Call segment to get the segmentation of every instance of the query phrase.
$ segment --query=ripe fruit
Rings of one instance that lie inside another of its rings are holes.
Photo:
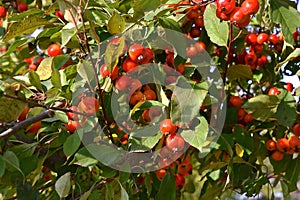
[[[267,33],[260,33],[257,37],[257,43],[259,44],[263,44],[268,41],[269,36],[268,35]]]
[[[160,127],[160,131],[165,135],[170,134],[174,134],[176,132],[177,128],[175,125],[174,126],[171,119],[165,119],[161,122]]]
[[[200,15],[197,10],[193,9],[190,9],[188,10],[186,15],[189,20],[192,20],[196,18]]]
[[[190,46],[186,48],[186,57],[191,58],[195,56],[198,52],[196,47],[194,46]]]
[[[64,15],[60,10],[56,10],[55,14],[57,18],[58,17],[59,18],[63,21],[65,20]]]
[[[245,43],[246,41],[247,45],[251,45],[256,44],[257,40],[257,38],[256,34],[252,33],[249,34],[248,33],[245,39]]]
[[[279,42],[279,37],[277,35],[273,34],[272,33],[269,37],[269,41],[273,44],[275,45],[276,44]]]
[[[281,138],[277,140],[276,146],[278,150],[283,152],[287,150],[289,147],[289,141],[285,138]]]
[[[150,48],[146,48],[144,49],[145,51],[145,55],[144,59],[139,63],[144,64],[150,63],[154,61],[154,53]]]
[[[183,176],[185,176],[192,173],[192,164],[190,163],[186,164],[182,164],[182,163],[178,165],[178,173]]]
[[[103,64],[100,68],[100,75],[104,78],[109,76],[110,72],[109,73],[108,68],[106,64]]]
[[[242,121],[243,120],[245,115],[247,114],[243,108],[239,108],[238,111],[238,121]]]
[[[156,100],[156,93],[151,89],[144,91],[144,93],[146,100]]]
[[[116,81],[115,85],[116,89],[120,90],[121,91],[126,90],[129,86],[131,80],[128,76],[124,75],[122,75],[116,79]]]
[[[166,169],[160,169],[156,171],[155,170],[156,177],[161,181],[164,177],[166,175],[167,171]]]
[[[144,99],[144,96],[142,92],[141,91],[138,91],[134,92],[130,98],[130,99],[129,103],[133,106],[136,105],[136,104]]]
[[[38,131],[41,127],[41,121],[39,121],[34,123],[33,123],[28,130],[29,133],[33,134],[38,132]]]
[[[231,13],[235,8],[235,0],[217,0],[216,2],[216,6],[218,10],[219,10],[225,14],[227,15]]]
[[[293,84],[289,82],[287,82],[284,86],[285,90],[286,89],[290,92],[294,91],[293,90]]]
[[[179,152],[183,151],[185,143],[184,139],[178,134],[173,134],[169,135],[166,139],[166,147],[167,147],[173,152]]]
[[[78,105],[78,110],[88,114],[95,114],[99,109],[99,103],[97,99],[93,97],[86,97],[80,101]]]
[[[257,60],[257,65],[261,67],[266,65],[268,62],[267,56],[263,55],[261,55]]]
[[[52,57],[63,54],[63,52],[60,45],[58,44],[52,44],[48,47],[47,52],[50,57]]]
[[[249,51],[251,52],[247,53],[244,59],[245,59],[245,64],[252,66],[256,64],[257,58],[257,57],[254,51]]]
[[[71,133],[75,132],[80,126],[79,122],[77,121],[76,121],[69,119],[67,124],[65,126],[66,130],[70,132]]]
[[[244,121],[246,124],[252,122],[253,120],[252,113],[248,114],[247,113],[244,117]]]
[[[130,90],[136,91],[137,90],[141,90],[142,86],[142,83],[137,79],[132,79],[130,83],[129,82],[129,86]]]
[[[7,13],[7,11],[5,7],[1,6],[0,7],[0,18],[5,18]]]
[[[202,41],[199,41],[194,44],[194,45],[196,48],[198,52],[198,53],[202,53],[205,52],[206,48],[205,42],[204,44]]]
[[[196,27],[193,27],[189,32],[191,37],[194,38],[196,38],[200,36],[201,35],[201,31],[200,28]]]
[[[279,89],[277,87],[273,87],[269,89],[271,90],[268,91],[268,95],[279,95],[281,93]]]
[[[179,174],[175,174],[174,176],[175,180],[176,190],[178,190],[182,188],[185,184],[185,180],[184,176],[183,176]]]
[[[288,142],[289,140],[289,147],[292,149],[300,148],[300,138],[299,140],[298,136],[293,135],[289,138]]]
[[[130,71],[137,67],[138,65],[138,64],[129,58],[126,58],[124,62],[123,61],[122,69],[126,72]]]
[[[21,121],[25,120],[30,109],[27,105],[26,105],[23,110],[21,114],[19,115],[18,120],[19,121]]]
[[[233,108],[234,107],[240,108],[242,105],[242,99],[238,96],[231,96],[229,102],[230,100],[230,104]]]
[[[300,124],[297,124],[293,126],[293,130],[292,130],[294,135],[298,136],[299,138],[300,134]]]
[[[145,57],[145,52],[144,47],[140,44],[134,44],[130,46],[128,52],[128,56],[129,54],[130,59],[137,62],[143,60]]]
[[[276,150],[276,142],[273,140],[271,139],[266,142],[266,146],[267,150],[272,151]]]
[[[275,161],[280,161],[284,158],[284,154],[280,151],[277,150],[273,152],[271,156]]]
[[[230,15],[227,15],[220,10],[218,8],[216,11],[216,16],[220,19],[226,21],[230,20]]]
[[[19,2],[18,5],[17,9],[19,13],[23,12],[28,10],[28,5],[27,4],[23,2]]]
[[[37,69],[37,65],[33,64],[30,64],[28,67],[29,71],[30,70],[36,71]]]
[[[232,13],[230,15],[230,21],[234,23],[234,25],[240,28],[243,28],[249,24],[250,20],[250,15],[243,14],[245,13],[242,11],[241,7],[236,7]]]
[[[71,112],[67,112],[67,114],[68,118],[74,120],[78,120],[78,114]],[[78,112],[78,107],[76,106],[72,106],[67,109]]]
[[[259,4],[258,0],[246,0],[242,3],[241,8],[242,6],[242,11],[247,15],[249,15],[257,13],[259,9]]]

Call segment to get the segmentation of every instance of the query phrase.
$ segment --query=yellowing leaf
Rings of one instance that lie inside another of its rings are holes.
[[[52,73],[52,68],[51,70],[52,62],[53,58],[45,58],[40,64],[36,72],[39,76],[41,81],[42,80],[46,80],[50,78]]]
[[[124,31],[125,26],[125,22],[124,18],[119,14],[120,13],[114,12],[108,22],[108,31],[113,35],[117,34],[122,33],[123,29]]]
[[[239,157],[243,157],[244,151],[244,149],[238,144],[236,144],[235,147],[236,152]]]

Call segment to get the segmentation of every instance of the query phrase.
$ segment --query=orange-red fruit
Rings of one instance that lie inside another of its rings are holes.
[[[260,33],[257,37],[257,43],[259,44],[263,44],[268,41],[269,37],[267,33]]]
[[[145,96],[147,101],[148,100],[156,100],[156,93],[151,89],[144,91],[143,95],[144,93]]]
[[[272,33],[269,37],[269,41],[273,44],[275,45],[278,44],[279,40],[279,37],[277,35],[273,34]]]
[[[267,56],[263,55],[261,55],[257,60],[257,65],[261,67],[266,65],[268,62]]]
[[[284,156],[283,152],[277,150],[273,152],[271,156],[273,159],[273,160],[277,161],[281,161],[284,157]]]
[[[277,140],[276,146],[278,150],[283,152],[287,150],[289,147],[289,141],[285,138],[281,138]]]
[[[233,108],[234,107],[240,108],[242,105],[242,99],[238,96],[231,96],[229,102],[230,100],[230,104]]]
[[[160,126],[160,130],[164,135],[169,134],[174,134],[176,132],[177,128],[174,124],[173,124],[171,119],[165,119],[161,122]]]
[[[185,176],[192,173],[192,164],[190,163],[186,164],[182,164],[182,163],[178,165],[178,173],[181,175]]]
[[[241,8],[242,6],[242,11],[247,15],[249,15],[257,13],[259,9],[259,5],[260,7],[258,0],[246,0],[242,3]]]
[[[189,58],[191,58],[195,56],[198,52],[196,47],[194,46],[190,46],[186,48],[186,56]]]
[[[37,65],[33,64],[30,64],[28,67],[29,71],[30,70],[36,71],[37,69]]]
[[[256,56],[255,52],[251,51],[248,53],[247,53],[244,59],[245,59],[245,64],[250,65],[250,66],[255,65],[257,60],[257,56]]]
[[[291,149],[300,148],[300,140],[298,136],[292,135],[289,139],[289,146]]]
[[[247,114],[245,110],[243,108],[239,108],[238,111],[238,121],[239,121],[243,120],[246,114]]]
[[[67,112],[67,114],[68,118],[74,120],[78,120],[78,114],[71,112]],[[72,106],[68,109],[76,112],[78,112],[78,107],[76,106]]]
[[[115,87],[119,90],[122,91],[127,89],[128,87],[129,89],[129,85],[131,80],[128,76],[124,75],[122,75],[116,79]]]
[[[182,186],[183,188],[185,184],[185,180],[184,176],[183,176],[179,174],[175,174],[174,176],[175,180],[176,190],[178,190],[182,188]]]
[[[30,109],[30,108],[26,105],[23,110],[21,114],[19,115],[18,120],[19,121],[24,121],[25,120]]]
[[[7,13],[7,11],[5,7],[1,6],[0,7],[0,18],[5,18]]]
[[[140,80],[136,79],[132,79],[130,83],[129,82],[129,86],[130,90],[137,91],[135,90],[140,90],[142,87],[142,82],[141,84]]]
[[[198,52],[198,53],[202,53],[205,52],[206,48],[205,42],[204,44],[202,41],[199,41],[194,44],[194,45],[196,48]]]
[[[63,22],[65,19],[64,20],[64,15],[60,10],[56,10],[56,11],[55,13],[56,17],[60,18]]]
[[[276,142],[273,140],[271,139],[266,142],[266,146],[267,150],[272,151],[276,150],[277,146],[276,148]]]
[[[100,75],[104,78],[109,76],[110,74],[110,73],[106,64],[103,64],[100,68]]]
[[[293,90],[293,84],[289,82],[288,82],[284,85],[285,89],[286,89],[290,92],[294,91]]]
[[[184,150],[185,141],[184,140],[179,134],[173,134],[169,135],[166,139],[165,143],[167,148],[168,148],[173,152],[180,152]]]
[[[128,54],[131,60],[136,61],[136,62],[139,61],[143,60],[145,57],[145,52],[144,47],[140,44],[134,44],[129,47]]]
[[[230,21],[234,23],[234,25],[240,28],[244,28],[246,26],[250,23],[250,15],[248,15],[244,14],[244,13],[241,8],[242,7],[236,7],[232,13],[230,15]]]
[[[138,91],[134,92],[130,98],[130,99],[129,103],[133,106],[136,105],[136,104],[144,99],[144,96],[142,92],[141,91]]]
[[[97,99],[93,97],[86,97],[80,101],[78,105],[78,110],[84,112],[88,114],[95,114],[99,109],[99,103]]]
[[[28,130],[29,133],[33,134],[38,132],[38,131],[41,127],[41,121],[39,121],[34,123],[33,123]]]
[[[76,121],[69,119],[67,124],[65,126],[66,130],[70,132],[71,133],[75,132],[80,126],[79,122],[77,121]]]
[[[269,89],[271,90],[268,91],[268,95],[279,95],[281,93],[279,89],[277,87],[273,87]]]
[[[127,72],[132,70],[138,66],[138,63],[137,63],[129,58],[126,58],[123,63],[122,68],[125,72]]]
[[[250,45],[253,44],[251,45],[256,44],[257,40],[257,38],[256,34],[252,33],[249,34],[248,33],[245,39],[245,42],[249,45]]]
[[[248,114],[247,113],[244,117],[244,121],[246,124],[252,122],[253,120],[252,113]]]
[[[23,12],[28,10],[28,5],[27,4],[23,2],[19,2],[18,5],[17,9],[19,13]]]
[[[63,54],[63,52],[60,45],[58,44],[52,44],[48,47],[47,52],[50,57],[52,57]]]
[[[216,16],[220,19],[226,21],[230,20],[230,14],[227,15],[220,10],[218,8],[216,11]]]
[[[235,0],[217,0],[216,2],[216,6],[218,10],[219,10],[225,14],[227,15],[231,13],[235,8]]]
[[[156,171],[155,172],[156,176],[160,181],[163,180],[164,176],[166,175],[167,171],[166,169],[160,169]]]
[[[293,126],[293,134],[299,137],[300,135],[300,124],[297,124]]]

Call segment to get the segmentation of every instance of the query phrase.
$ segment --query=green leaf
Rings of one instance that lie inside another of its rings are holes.
[[[95,73],[93,68],[91,64],[91,63],[88,62],[84,60],[83,61],[78,63],[77,67],[77,71],[80,76],[88,83],[92,82],[91,81],[95,79]]]
[[[68,172],[67,173],[63,175],[56,181],[55,185],[55,189],[61,199],[62,198],[67,197],[70,191],[71,187],[71,174],[72,173]]]
[[[177,81],[176,87],[174,89],[173,94],[171,101],[171,113],[170,113],[172,121],[175,123],[180,123],[181,125],[185,125],[189,123],[192,119],[198,115],[199,115],[199,110],[205,98],[208,91],[208,87],[206,82],[200,83],[201,84],[192,83],[192,85],[186,81],[186,79],[179,77]]]
[[[75,163],[73,164],[76,164],[80,166],[85,167],[93,165],[99,162],[95,159],[86,148],[83,148],[79,150],[75,155]]]
[[[166,2],[166,0],[153,0],[149,1],[141,0],[133,0],[132,3],[132,7],[134,10],[134,11],[138,12],[142,13],[140,12],[145,12],[157,9],[159,6],[161,4]]]
[[[160,185],[160,187],[158,192],[155,198],[155,200],[167,200],[165,199],[171,200],[176,199],[175,179],[173,174],[172,174],[169,172],[167,172],[167,173],[164,177]]]
[[[6,169],[10,171],[14,171],[16,170],[20,171],[19,164],[19,160],[15,154],[11,151],[6,151],[3,156],[4,161],[5,159],[6,165]]]
[[[198,118],[196,118],[200,121],[198,125],[196,126],[194,130],[183,130],[181,134],[181,135],[184,139],[187,142],[192,146],[196,148],[200,151],[201,151],[203,146],[205,143],[207,137],[208,131],[208,124],[207,120],[203,117],[202,116]]]
[[[221,22],[216,16],[216,6],[213,4],[208,4],[206,7],[204,14],[204,24],[208,35],[212,42],[220,46],[227,46],[228,37],[229,30],[228,23],[224,21]]]
[[[25,103],[20,101],[17,101],[13,99],[5,97],[0,97],[0,121],[7,122],[11,122],[17,120],[19,116],[23,110],[25,105]]]
[[[123,187],[121,183],[118,181],[119,185],[120,185],[121,193],[121,200],[129,200],[129,197],[126,191]]]
[[[114,12],[108,22],[108,29],[109,33],[111,33],[113,35],[122,33],[125,27],[125,22],[124,18],[119,14],[120,13]]]
[[[75,36],[77,31],[76,30],[76,29],[72,23],[68,23],[61,31],[61,38],[62,42],[61,40],[62,45],[61,45],[62,47],[68,44],[68,43],[72,38],[73,37]]]
[[[82,195],[81,196],[79,200],[88,200],[90,195],[91,195],[92,191],[93,190],[89,190]]]
[[[237,79],[252,79],[253,75],[252,71],[250,66],[246,65],[234,65],[229,67],[227,72],[227,76],[230,81],[233,81]]]
[[[32,33],[34,31],[39,28],[43,26],[49,26],[53,25],[52,23],[45,19],[37,15],[32,15],[34,16],[27,17],[25,18],[21,21],[16,22],[9,26],[6,34],[3,39],[4,42],[6,42],[10,40],[19,36]]]
[[[262,95],[258,95],[258,96],[252,98],[247,101],[243,106],[247,113],[252,113],[253,118],[257,120],[263,121],[267,121],[270,118],[274,117],[275,114],[278,106],[280,102],[277,96]]]
[[[63,146],[63,150],[67,157],[68,157],[75,153],[79,147],[81,143],[81,140],[82,134],[81,137],[77,131],[76,132],[69,136],[65,142]]]
[[[282,0],[273,0],[271,1],[270,2],[270,13],[272,22],[277,23],[281,25],[281,29],[285,39],[288,43],[293,44],[295,43],[291,33],[295,32],[297,27],[299,27],[300,16],[296,9],[288,4],[288,3]]]
[[[177,22],[173,19],[165,17],[160,17],[158,20],[159,24],[163,27],[168,29],[178,31],[180,32],[181,30],[179,23]]]
[[[277,64],[275,68],[277,72],[281,67],[281,66],[288,62],[289,61],[294,59],[300,56],[300,48],[296,48],[293,52],[289,54],[287,58],[283,61]]]
[[[112,72],[113,70],[117,65],[119,60],[119,56],[123,54],[124,47],[125,45],[125,41],[124,37],[120,37],[119,40],[118,44],[117,44],[110,42],[108,43],[106,48],[104,57],[104,61],[107,66],[109,72]]]
[[[279,124],[284,126],[288,126],[291,127],[294,123],[296,119],[297,115],[296,108],[296,103],[294,98],[291,93],[283,89],[281,93],[285,93],[283,98],[278,107],[277,111],[275,115],[277,118]]]
[[[30,70],[29,73],[28,78],[29,76],[30,83],[38,89],[38,90],[43,91],[43,90],[40,78],[38,74],[36,74],[38,73],[32,70]]]
[[[288,181],[289,179],[289,192],[296,190],[297,190],[297,181],[299,180],[298,178],[300,174],[300,157],[298,156],[297,158],[290,161],[287,168],[285,177]]]
[[[52,68],[51,82],[55,88],[61,89],[62,85],[61,83],[61,79],[59,71],[53,67]]]
[[[0,157],[0,177],[2,177],[5,171],[5,168],[6,166],[4,158],[1,156]]]
[[[9,47],[7,51],[3,54],[0,57],[3,57],[10,54],[11,53],[18,47],[22,46],[34,40],[34,38],[25,38],[27,39],[22,39],[14,41]]]
[[[55,117],[61,121],[65,123],[68,123],[68,117],[66,113],[62,111],[57,110],[56,112],[55,110]]]
[[[37,144],[38,143],[32,143],[28,144],[24,143],[24,144],[17,145],[11,148],[11,150],[17,155],[19,159],[24,158],[32,157],[33,153],[34,154]]]
[[[30,183],[26,182],[24,185],[18,184],[17,187],[17,199],[20,200],[29,200],[27,199],[34,200],[40,200],[41,198],[41,197],[40,193],[36,190],[34,190]]]

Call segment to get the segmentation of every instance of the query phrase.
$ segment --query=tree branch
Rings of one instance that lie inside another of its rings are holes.
[[[32,124],[46,118],[52,118],[54,115],[54,111],[52,110],[47,110],[35,116],[29,118],[23,121],[18,123],[14,126],[8,129],[0,134],[0,138],[7,137],[16,133],[20,130],[27,127]]]

